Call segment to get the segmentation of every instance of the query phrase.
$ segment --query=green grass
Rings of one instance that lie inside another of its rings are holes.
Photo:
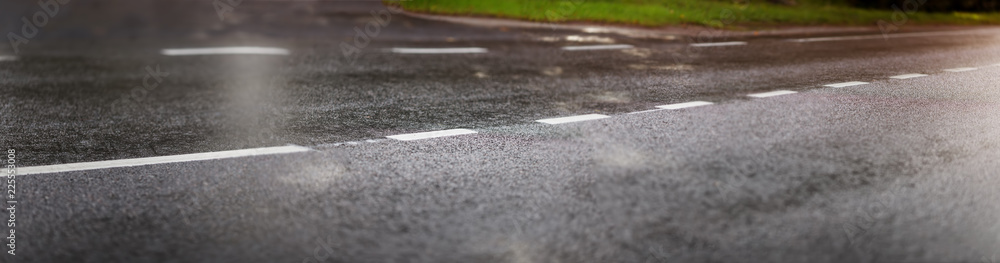
[[[569,0],[565,1],[545,0],[411,0],[396,2],[408,11],[439,14],[501,17],[546,22],[570,22],[579,21],[636,25],[653,27],[657,26],[690,24],[730,28],[758,28],[782,25],[875,25],[880,19],[892,24],[893,11],[862,9],[851,7],[839,0],[798,0],[794,7],[767,3],[763,0],[617,0]],[[906,16],[907,21],[903,25],[967,25],[1000,24],[1000,13],[934,13],[918,12]]]

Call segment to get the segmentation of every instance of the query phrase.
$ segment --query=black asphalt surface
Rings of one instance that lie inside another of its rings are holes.
[[[396,13],[355,59],[345,55],[341,48],[384,7],[377,2],[269,2],[245,0],[220,21],[210,1],[70,2],[16,54],[16,60],[0,61],[3,147],[16,150],[20,167],[161,156],[295,144],[312,148],[311,152],[17,176],[17,256],[3,255],[4,262],[996,262],[1000,249],[1000,64],[1000,28],[968,28],[955,35],[799,43],[786,40],[805,36],[727,37],[724,33],[709,41],[747,41],[745,46],[692,48],[695,38],[643,39],[566,30],[478,27],[419,19]],[[161,49],[218,46],[260,46],[288,48],[290,55],[163,56]],[[18,31],[20,17],[38,10],[34,3],[1,3],[3,32]],[[388,52],[393,47],[483,47],[489,53],[417,55]],[[478,134],[410,141],[388,140],[384,136],[455,128],[475,129]],[[608,119],[556,125],[541,124],[534,120],[593,113],[611,115]],[[716,103],[708,106],[630,114],[660,105],[700,100]],[[620,50],[564,51],[563,46],[629,43],[636,48]],[[746,94],[788,89],[800,93],[752,99]],[[871,84],[836,89],[822,85],[860,80]],[[907,73],[929,74],[917,79],[889,79]],[[0,57],[14,55],[10,45],[0,45]],[[963,72],[942,71],[963,66],[977,69]],[[148,78],[147,67],[163,78]],[[151,79],[157,82],[154,88],[141,87]]]

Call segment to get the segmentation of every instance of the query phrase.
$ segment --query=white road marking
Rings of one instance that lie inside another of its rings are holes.
[[[907,79],[911,78],[924,77],[929,75],[925,74],[913,73],[915,74],[908,74],[893,76],[889,78],[896,79]]]
[[[15,56],[0,56],[0,61],[16,61],[17,59],[17,57]]]
[[[969,67],[962,67],[964,68],[959,68],[945,69],[942,71],[953,72],[963,72],[968,71],[977,70],[977,68]]]
[[[406,54],[457,54],[480,53],[486,53],[489,51],[485,48],[473,47],[464,47],[462,48],[392,48],[391,52],[395,53]]]
[[[634,46],[625,44],[618,44],[614,45],[600,45],[578,46],[566,46],[561,48],[564,50],[570,51],[593,50],[598,50],[621,49],[625,49],[634,48]]]
[[[714,104],[712,102],[700,101],[691,101],[693,102],[688,102],[672,104],[667,105],[655,106],[658,108],[671,110],[680,109],[692,107],[703,106]]]
[[[794,91],[782,90],[776,90],[778,91],[774,91],[761,93],[750,94],[746,96],[748,96],[756,98],[762,98],[778,96],[791,94],[798,93]]]
[[[730,46],[745,45],[748,43],[741,41],[734,41],[730,42],[722,42],[700,43],[695,43],[689,44],[693,47],[711,47],[726,46]]]
[[[566,117],[555,118],[536,120],[539,122],[550,124],[558,124],[574,122],[594,120],[600,119],[609,118],[610,116],[599,114],[589,114],[585,115],[581,115]]]
[[[445,130],[426,132],[406,134],[395,135],[391,136],[386,136],[387,138],[404,141],[408,141],[441,137],[461,135],[469,134],[473,134],[477,133],[476,131],[467,129],[448,129],[450,130]]]
[[[198,161],[252,156],[282,154],[311,151],[309,148],[293,145],[272,147],[225,151],[201,153],[178,155],[104,161],[64,164],[43,166],[27,167],[21,168],[17,170],[17,175],[22,175],[54,173],[124,167],[141,166],[146,165]]]
[[[871,35],[844,36],[834,37],[821,37],[811,38],[789,39],[787,41],[803,43],[808,42],[837,41],[854,40],[880,39],[891,38],[920,37],[955,35],[969,34],[969,31],[953,31],[949,32],[928,32],[906,33],[883,34]]]
[[[853,86],[869,84],[868,82],[852,81],[853,82],[849,82],[830,84],[824,85],[824,87],[828,87],[839,88]]]
[[[161,54],[169,56],[205,55],[245,54],[274,55],[288,55],[291,53],[286,49],[282,48],[264,47],[216,47],[212,48],[192,48],[170,49],[162,49]]]

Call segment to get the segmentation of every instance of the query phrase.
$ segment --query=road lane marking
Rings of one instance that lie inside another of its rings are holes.
[[[406,54],[458,54],[481,53],[486,53],[489,51],[485,48],[473,47],[463,47],[461,48],[392,48],[391,52],[395,53]]]
[[[959,68],[945,69],[942,71],[951,72],[963,72],[968,71],[977,70],[977,68],[969,67],[962,67],[964,68]]]
[[[310,149],[305,147],[293,145],[286,146],[237,150],[165,156],[142,158],[102,161],[53,165],[29,167],[17,169],[18,175],[22,175],[54,173],[124,167],[142,166],[146,165],[172,163],[198,161],[242,157],[293,153],[310,151]]]
[[[168,49],[162,49],[161,54],[169,56],[207,55],[243,54],[275,55],[288,55],[291,53],[286,49],[282,48],[264,47],[251,47],[224,47],[202,48],[190,48]]]
[[[945,35],[960,35],[969,33],[972,31],[953,31],[951,32],[929,32],[907,33],[884,34],[870,35],[841,36],[837,37],[821,37],[811,38],[789,39],[787,41],[802,43],[809,42],[837,41],[854,40],[880,39],[894,38],[917,37],[942,36]]]
[[[695,43],[689,44],[693,47],[709,47],[728,46],[732,46],[745,45],[748,43],[741,41],[734,41],[730,42],[722,42],[700,43]]]
[[[15,56],[0,56],[0,61],[16,61],[17,59],[17,57]]]
[[[889,77],[892,79],[907,79],[911,78],[924,77],[929,75],[925,74],[913,73],[915,74],[906,74]]]
[[[599,114],[589,114],[585,115],[581,115],[565,117],[536,120],[538,122],[550,124],[561,124],[565,123],[585,121],[609,118],[610,116]]]
[[[824,87],[828,87],[839,88],[853,86],[869,84],[868,82],[852,81],[853,82],[849,82],[830,84],[824,85]]]
[[[748,96],[756,98],[762,98],[778,96],[792,94],[798,93],[794,91],[782,90],[776,90],[778,91],[774,91],[761,93],[750,94],[746,96]]]
[[[426,132],[386,136],[387,138],[404,141],[408,141],[424,139],[452,136],[462,135],[469,134],[473,134],[477,133],[476,131],[467,129],[448,129],[450,130],[445,130]]]
[[[692,107],[704,106],[713,104],[712,102],[700,101],[691,101],[693,102],[688,102],[672,104],[657,106],[655,107],[662,109],[666,109],[671,110],[687,108]]]
[[[618,44],[614,45],[600,45],[578,46],[566,46],[561,48],[564,50],[570,51],[593,50],[600,50],[621,49],[625,49],[634,48],[634,46],[625,44]]]

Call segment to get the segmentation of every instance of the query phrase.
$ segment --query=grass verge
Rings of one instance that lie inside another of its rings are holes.
[[[411,12],[456,15],[488,16],[546,22],[592,22],[635,25],[651,27],[688,24],[732,28],[759,28],[783,25],[876,25],[880,20],[898,25],[971,25],[1000,24],[1000,13],[933,13],[919,12],[908,14],[899,11],[894,18],[894,11],[864,9],[852,7],[839,0],[798,0],[795,6],[773,4],[762,0],[574,0],[411,0],[409,1],[392,2]]]

